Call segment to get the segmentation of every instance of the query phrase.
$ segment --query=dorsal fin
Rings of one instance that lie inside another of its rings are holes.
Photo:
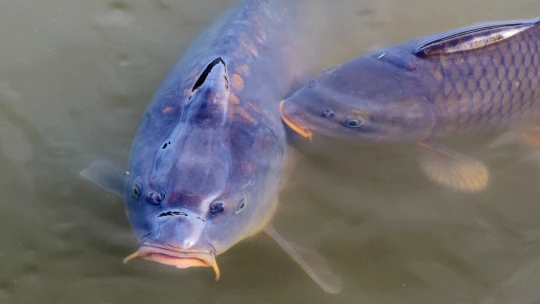
[[[225,69],[226,67],[225,63],[220,56],[219,58],[214,59],[206,68],[200,76],[194,85],[192,89],[192,93],[193,92],[201,86],[205,81],[209,74],[212,70],[217,64],[222,64]]]
[[[209,63],[193,86],[192,91],[185,106],[183,113],[182,121],[187,121],[199,126],[213,127],[221,125],[225,122],[227,116],[229,93],[229,78],[227,74],[227,67],[224,61],[220,56]]]
[[[491,24],[462,29],[450,34],[446,33],[446,36],[429,41],[416,49],[413,53],[419,57],[433,57],[467,51],[477,50],[493,44],[498,43],[516,35],[536,25],[538,23],[528,22],[516,22],[510,23]]]

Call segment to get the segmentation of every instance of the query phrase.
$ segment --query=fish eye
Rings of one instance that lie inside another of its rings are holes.
[[[140,194],[140,190],[138,184],[134,182],[132,186],[132,195],[137,199],[139,199],[141,192]]]
[[[223,212],[224,211],[223,202],[221,201],[213,201],[210,205],[210,213],[213,214],[218,214]]]
[[[361,116],[357,115],[349,115],[344,119],[343,124],[348,127],[352,128],[356,128],[361,126],[364,124],[364,120]]]
[[[150,197],[150,201],[151,199],[152,204],[159,205],[163,200],[165,196],[162,194],[158,192],[151,192]]]
[[[238,199],[237,207],[236,212],[237,213],[239,213],[244,210],[247,205],[247,196],[245,193],[241,193]]]
[[[335,113],[331,109],[327,109],[323,111],[322,116],[322,117],[327,118],[331,118],[335,117]]]

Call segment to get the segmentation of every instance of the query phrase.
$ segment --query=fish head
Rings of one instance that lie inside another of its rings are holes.
[[[349,63],[323,71],[318,79],[313,81],[280,103],[280,111],[283,121],[291,128],[305,137],[311,138],[314,133],[322,134],[326,136],[369,140],[374,141],[401,141],[418,140],[434,127],[434,110],[430,102],[425,98],[423,87],[414,73],[384,62],[371,60],[361,57]]]
[[[215,258],[239,241],[260,231],[270,219],[275,205],[271,198],[275,196],[281,165],[282,147],[274,132],[262,124],[255,126],[242,120],[234,121],[235,117],[229,113],[231,106],[225,62],[220,60],[209,65],[204,74],[204,79],[198,82],[185,105],[178,123],[159,142],[149,138],[137,138],[141,141],[135,144],[129,162],[124,196],[128,218],[135,234],[139,240],[139,250],[134,256],[180,268],[201,266],[214,267],[218,278],[219,274]]]

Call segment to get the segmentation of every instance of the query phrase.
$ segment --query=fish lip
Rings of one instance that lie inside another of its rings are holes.
[[[124,264],[130,260],[138,256],[144,259],[166,265],[173,266],[177,268],[183,269],[191,267],[212,267],[214,270],[216,275],[215,280],[219,280],[220,276],[220,271],[215,258],[217,254],[212,246],[212,250],[188,249],[185,250],[176,248],[171,246],[165,246],[157,244],[153,244],[143,243],[138,249],[138,251],[124,259]]]
[[[215,263],[215,254],[209,250],[186,249],[188,250],[179,249],[171,247],[168,247],[156,244],[142,244],[138,250],[139,256],[144,259],[154,261],[160,263],[178,267],[179,268],[195,267],[199,266],[208,267],[212,267]],[[175,262],[180,262],[181,260],[193,262],[193,265],[185,267],[185,265],[179,263],[175,264]]]
[[[312,137],[313,135],[310,129],[297,123],[295,123],[287,117],[284,111],[284,106],[285,100],[281,100],[279,107],[280,115],[283,121],[293,130],[297,133],[304,137],[310,139],[308,140],[312,141]]]

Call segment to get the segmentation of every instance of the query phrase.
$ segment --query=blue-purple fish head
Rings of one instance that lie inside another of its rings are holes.
[[[361,57],[338,67],[329,68],[322,72],[319,78],[311,82],[288,98],[281,102],[280,110],[283,121],[292,129],[305,137],[311,138],[314,133],[334,137],[370,140],[375,141],[404,141],[421,139],[426,133],[434,127],[434,111],[432,105],[424,96],[424,88],[412,72],[402,69],[383,61]]]
[[[154,132],[160,130],[159,115],[149,111],[142,123],[132,149],[124,191],[127,214],[140,246],[137,252],[126,260],[139,256],[145,259],[181,268],[200,266],[214,267],[218,278],[219,274],[215,257],[243,239],[260,231],[268,223],[275,209],[274,202],[281,171],[283,152],[282,143],[271,128],[262,124],[254,124],[233,113],[225,61],[216,59],[201,76],[193,88],[183,107],[179,121],[168,129],[166,136]]]

